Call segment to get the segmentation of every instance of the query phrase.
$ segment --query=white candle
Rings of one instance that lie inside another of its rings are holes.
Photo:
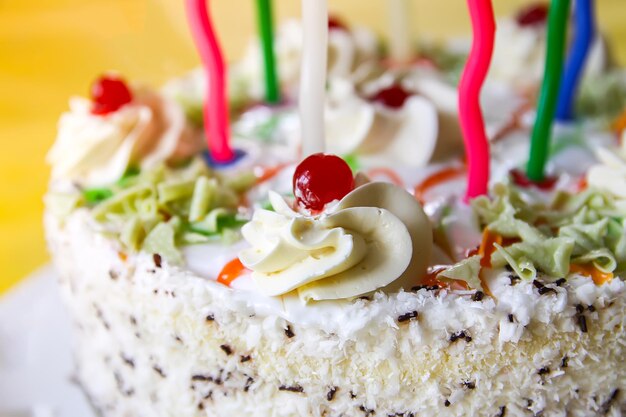
[[[408,0],[389,0],[390,31],[389,35],[390,43],[390,57],[396,62],[404,63],[409,61],[413,55],[412,31],[411,24],[411,8]]]
[[[300,85],[299,107],[302,131],[302,146],[303,158],[315,153],[325,152],[325,125],[324,116],[326,81],[328,37],[328,9],[327,0],[302,0],[303,42],[302,65]]]

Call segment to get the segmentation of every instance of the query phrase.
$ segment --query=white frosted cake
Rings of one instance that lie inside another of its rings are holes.
[[[487,88],[486,111],[493,143],[491,192],[468,203],[464,203],[465,170],[453,103],[457,92],[444,71],[421,65],[392,71],[384,66],[370,35],[339,28],[334,55],[339,63],[329,79],[326,137],[330,153],[299,160],[297,111],[292,103],[277,107],[254,106],[258,68],[234,65],[232,76],[241,88],[233,97],[233,144],[246,155],[231,167],[212,167],[203,155],[204,139],[197,115],[201,77],[193,75],[173,82],[162,93],[127,84],[115,75],[97,80],[90,99],[76,98],[60,122],[58,139],[48,158],[53,168],[45,218],[47,236],[63,295],[75,327],[76,377],[95,408],[106,417],[293,416],[622,416],[626,408],[626,144],[596,119],[561,129],[549,167],[552,180],[538,185],[525,182],[517,171],[527,156],[529,113],[512,115],[518,106],[500,106],[520,99],[514,88]],[[352,51],[353,64],[340,57],[345,50]],[[279,42],[279,51],[300,47]]]

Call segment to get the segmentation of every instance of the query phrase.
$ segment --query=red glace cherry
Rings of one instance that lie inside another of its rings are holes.
[[[347,163],[338,156],[328,154],[318,153],[308,157],[298,165],[294,174],[293,181],[293,189],[296,201],[299,205],[314,212],[318,212],[323,210],[324,206],[332,201],[341,199],[354,189],[354,178],[351,170]]]
[[[375,95],[370,98],[371,101],[378,102],[390,108],[397,109],[402,108],[407,100],[412,94],[406,91],[400,84],[395,84],[379,91]]]
[[[98,78],[93,84],[91,88],[91,98],[93,103],[92,114],[99,115],[104,115],[116,111],[126,104],[132,101],[132,93],[126,84],[123,79],[109,75],[105,75]]]
[[[549,9],[549,5],[546,3],[536,3],[528,6],[520,10],[517,15],[516,18],[517,23],[521,26],[529,26],[542,25],[546,23],[548,17]]]
[[[336,16],[335,16],[330,15],[328,19],[328,29],[332,31],[333,30],[338,30],[349,31],[349,29],[347,25],[344,21]]]

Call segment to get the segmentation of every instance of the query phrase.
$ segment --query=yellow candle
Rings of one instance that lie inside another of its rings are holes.
[[[303,157],[320,152],[324,152],[325,148],[324,110],[326,82],[328,35],[328,7],[327,0],[302,0],[303,42],[302,66],[300,84],[299,107],[302,131],[302,147]]]

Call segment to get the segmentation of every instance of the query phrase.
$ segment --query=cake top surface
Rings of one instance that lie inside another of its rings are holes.
[[[549,168],[551,180],[532,184],[517,170],[524,162],[533,115],[529,90],[497,78],[487,86],[483,97],[492,144],[491,192],[466,204],[463,200],[465,166],[455,107],[454,65],[436,67],[437,56],[400,69],[386,65],[375,36],[363,30],[331,31],[331,54],[326,111],[327,148],[344,158],[336,168],[312,169],[304,177],[299,159],[299,121],[293,98],[300,45],[288,43],[300,26],[292,22],[282,27],[286,34],[278,36],[277,51],[284,54],[285,91],[290,92],[284,105],[270,107],[258,104],[259,68],[254,47],[242,62],[231,67],[231,104],[234,145],[246,155],[233,166],[215,168],[205,156],[200,111],[204,79],[196,73],[172,82],[161,93],[126,83],[116,75],[105,76],[95,83],[91,99],[74,98],[59,124],[59,136],[48,157],[53,169],[47,209],[63,223],[71,213],[80,213],[131,262],[156,256],[174,270],[191,272],[263,303],[290,305],[291,311],[354,308],[361,296],[384,303],[398,303],[411,291],[432,290],[444,298],[483,294],[502,304],[509,297],[514,308],[538,302],[509,293],[498,282],[520,278],[522,294],[548,286],[558,295],[563,279],[585,292],[589,283],[612,293],[619,290],[626,262],[626,150],[618,135],[606,126],[619,105],[602,108],[591,94],[581,96],[582,108],[590,109],[586,119],[557,129]],[[608,76],[589,77],[589,86],[608,82],[626,85],[617,71]],[[514,27],[520,33],[533,28]],[[329,177],[316,186],[316,178]]]

